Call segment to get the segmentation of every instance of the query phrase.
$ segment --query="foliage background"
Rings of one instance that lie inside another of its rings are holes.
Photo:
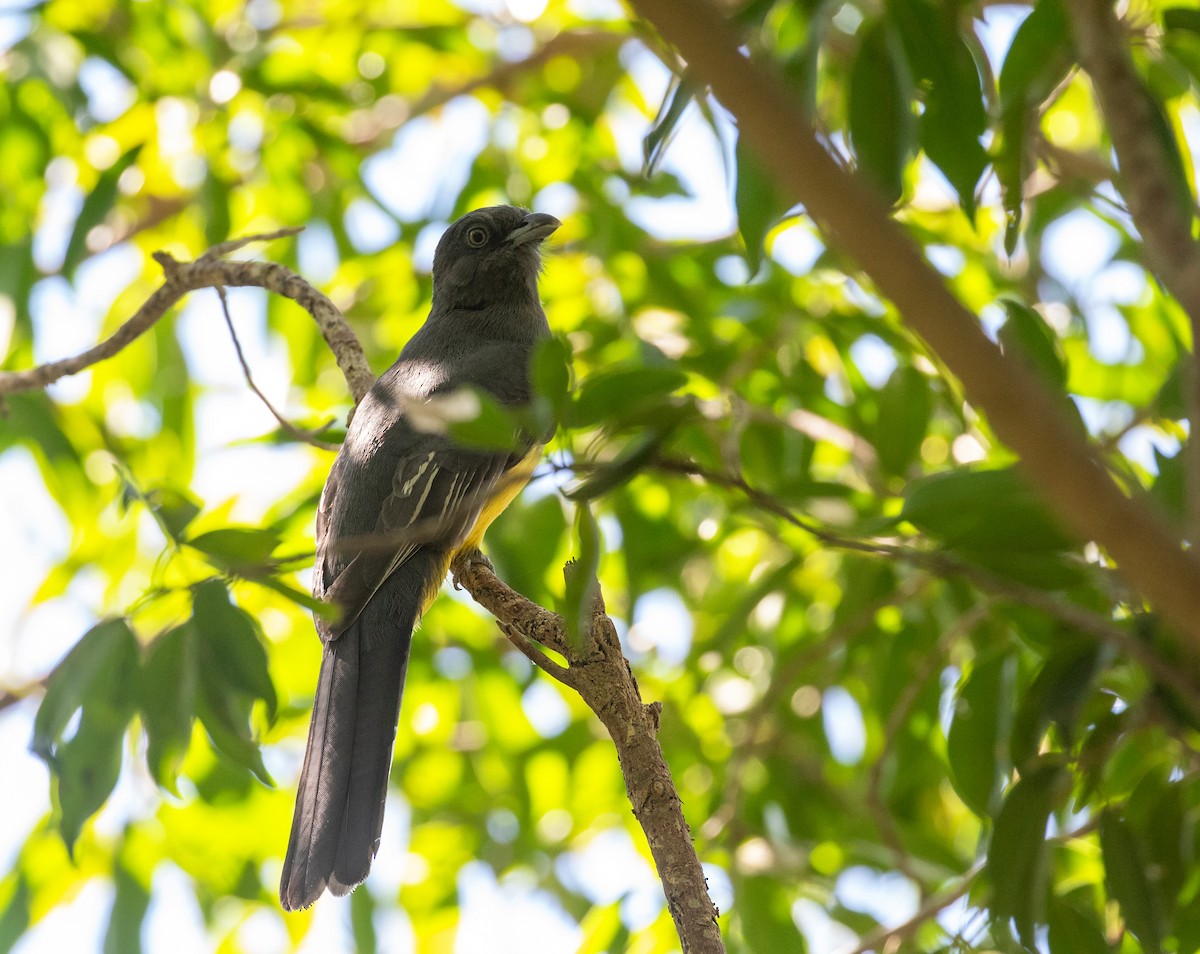
[[[569,345],[576,387],[544,474],[488,533],[499,574],[543,606],[560,601],[574,509],[561,490],[592,499],[607,544],[600,576],[647,698],[664,701],[662,740],[734,951],[833,950],[905,921],[898,950],[1192,951],[1200,947],[1195,860],[1197,695],[1150,616],[1113,577],[1100,550],[1064,535],[935,356],[767,180],[697,76],[669,82],[670,52],[651,30],[601,0],[446,3],[101,3],[53,0],[7,16],[0,113],[0,327],[9,369],[73,353],[120,325],[160,282],[154,249],[191,257],[225,237],[302,223],[305,234],[261,250],[319,284],[346,313],[381,371],[428,311],[430,250],[445,222],[475,206],[511,200],[566,219],[541,286],[553,327]],[[331,457],[284,434],[246,386],[213,295],[200,295],[116,357],[43,393],[8,395],[0,432],[10,629],[3,728],[14,812],[0,888],[0,950],[47,949],[93,921],[96,949],[263,951],[293,949],[670,951],[674,939],[608,743],[580,704],[538,676],[464,599],[448,593],[426,617],[409,671],[384,846],[366,890],[285,919],[273,900],[319,655],[304,600],[314,504]],[[897,203],[897,216],[986,329],[1061,394],[1123,483],[1183,526],[1187,319],[1150,275],[1112,172],[1109,142],[1059,5],[756,1],[727,8],[755,54],[775,61],[835,151]],[[345,420],[346,387],[310,320],[290,302],[236,290],[230,309],[259,387],[303,427]],[[1193,10],[1136,2],[1125,14],[1137,63],[1162,112],[1161,140],[1191,190],[1200,32]],[[58,773],[50,789],[19,755],[36,728],[36,746]],[[43,697],[41,677],[77,642]]]

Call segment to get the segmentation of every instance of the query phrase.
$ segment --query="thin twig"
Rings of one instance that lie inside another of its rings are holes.
[[[829,530],[797,514],[783,502],[752,486],[739,476],[712,472],[691,461],[657,459],[651,463],[654,468],[666,472],[698,477],[714,484],[739,490],[762,509],[805,531],[828,546],[902,561],[942,576],[955,576],[965,579],[981,590],[1039,610],[1067,625],[1113,646],[1140,664],[1156,679],[1176,692],[1196,717],[1200,719],[1200,688],[1190,667],[1183,667],[1108,618],[1054,594],[997,574],[959,559],[948,552],[929,550],[887,542],[855,539]]]
[[[571,688],[575,688],[575,684],[569,670],[546,656],[532,640],[527,637],[517,628],[501,620],[497,620],[497,626],[508,640],[535,665],[548,675],[557,681]]]
[[[873,951],[889,951],[897,949],[899,944],[912,938],[922,925],[967,894],[985,867],[985,861],[981,860],[971,867],[953,887],[928,899],[910,919],[894,927],[882,927],[861,938],[857,946],[843,954],[866,954]]]
[[[317,436],[317,432],[302,429],[294,425],[281,414],[254,382],[251,370],[246,359],[230,314],[227,296],[224,286],[217,285],[216,290],[220,300],[224,319],[232,340],[240,366],[248,386],[277,421],[283,430],[294,438],[324,450],[337,451],[341,445],[320,440]]]
[[[45,690],[49,677],[48,675],[40,679],[19,687],[4,690],[0,691],[0,711],[3,711],[22,702],[27,698]]]

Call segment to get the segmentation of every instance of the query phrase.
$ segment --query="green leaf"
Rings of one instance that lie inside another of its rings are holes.
[[[202,533],[186,541],[187,545],[203,553],[216,568],[237,572],[260,568],[269,563],[270,556],[278,546],[280,541],[279,534],[270,528],[226,527]]]
[[[1074,62],[1070,28],[1061,0],[1039,0],[1036,7],[1017,30],[1001,68],[999,83],[1002,134],[995,164],[1007,217],[1005,248],[1010,257],[1015,251],[1021,224],[1024,182],[1031,169],[1031,133],[1039,121],[1041,106],[1064,78]]]
[[[569,499],[581,502],[597,498],[626,483],[641,472],[658,456],[666,435],[656,430],[647,430],[630,441],[614,460],[598,465],[577,485],[566,491],[565,496]]]
[[[218,671],[223,685],[266,703],[269,719],[274,720],[277,702],[275,689],[270,677],[267,655],[261,640],[256,620],[231,601],[227,587],[219,580],[209,580],[196,586],[193,591],[193,623],[205,662],[201,667],[204,679],[211,679]]]
[[[751,276],[758,274],[762,264],[766,235],[794,204],[783,196],[770,172],[764,167],[743,137],[739,136],[736,148],[736,179],[734,197],[738,220],[738,226]]]
[[[1024,775],[1008,792],[996,820],[987,858],[989,877],[993,887],[993,912],[1000,917],[1013,919],[1023,942],[1032,947],[1034,943],[1034,927],[1042,920],[1050,865],[1050,856],[1045,838],[1049,816],[1065,799],[1070,789],[1071,779],[1058,758],[1048,756]]]
[[[489,394],[479,389],[471,389],[478,403],[476,414],[469,419],[447,421],[446,431],[459,446],[472,449],[506,451],[515,449],[520,441],[520,427],[514,414],[502,406]]]
[[[111,697],[137,667],[138,647],[136,638],[123,618],[99,623],[83,636],[52,672],[47,683],[46,692],[35,718],[32,747],[35,753],[48,762],[53,762],[57,745],[73,716],[82,708],[89,707],[103,716],[109,712],[124,712],[127,707],[124,700]]]
[[[552,410],[552,421],[556,421],[563,414],[568,402],[570,383],[570,360],[571,354],[569,345],[560,337],[552,337],[546,339],[538,345],[531,363],[531,380],[534,393],[545,401]]]
[[[1057,897],[1051,904],[1048,913],[1048,934],[1049,950],[1053,952],[1067,952],[1071,954],[1111,954],[1112,950],[1107,941],[1101,921],[1094,911],[1083,911]]]
[[[1191,32],[1200,35],[1200,10],[1193,7],[1172,7],[1162,10],[1162,18],[1163,26],[1168,30],[1179,30]]]
[[[1062,644],[1049,656],[1021,701],[1013,726],[1011,748],[1013,763],[1019,768],[1037,755],[1046,730],[1052,722],[1059,723],[1067,740],[1072,739],[1076,714],[1091,690],[1093,680],[1103,666],[1107,653],[1094,639],[1063,634]]]
[[[114,867],[113,879],[116,890],[113,905],[104,939],[103,954],[139,954],[142,950],[141,931],[150,900],[150,895],[147,889],[128,869],[123,863],[118,862]]]
[[[1146,954],[1160,954],[1166,926],[1159,898],[1147,879],[1145,855],[1132,830],[1117,812],[1110,809],[1102,812],[1099,825],[1100,841],[1105,867],[1105,882],[1109,897],[1117,902],[1128,929],[1137,938]]]
[[[31,891],[24,872],[15,874],[16,882],[11,895],[0,916],[0,954],[8,954],[23,936],[31,921],[30,909],[31,903]]]
[[[577,649],[585,646],[586,634],[590,625],[591,606],[599,585],[597,581],[602,547],[600,529],[586,501],[576,504],[575,535],[578,542],[578,556],[572,561],[565,575],[565,604],[564,623],[568,637]]]
[[[1017,301],[1007,299],[1000,301],[1008,317],[998,332],[998,339],[1004,353],[1023,363],[1057,391],[1061,391],[1066,387],[1067,372],[1058,337],[1039,313]]]
[[[147,739],[147,763],[156,781],[174,794],[178,794],[174,783],[178,769],[189,747],[199,679],[199,659],[194,628],[190,621],[161,635],[151,643],[146,652],[140,684],[141,707]]]
[[[33,749],[52,769],[59,830],[70,852],[86,820],[103,805],[116,783],[121,764],[123,736],[135,709],[136,678],[139,666],[138,641],[124,620],[109,620],[91,629],[52,672],[43,701],[35,718]],[[77,711],[79,715],[78,726],[70,739],[64,741],[62,736]]]
[[[736,903],[732,912],[732,934],[741,940],[745,952],[793,952],[803,954],[808,951],[807,943],[796,926],[791,914],[793,900],[787,887],[777,879],[765,876],[743,876],[735,883]]]
[[[687,374],[673,366],[652,367],[637,366],[600,371],[589,375],[576,389],[569,421],[575,426],[584,427],[599,424],[634,423],[643,418],[663,413],[669,395],[687,383]]]
[[[922,91],[925,107],[919,121],[919,141],[927,156],[943,173],[956,191],[965,213],[973,218],[975,210],[975,192],[990,160],[980,141],[988,126],[981,75],[970,48],[959,31],[956,10],[938,8],[924,0],[895,0],[887,5],[888,17],[895,25],[914,79]]]
[[[276,695],[269,675],[265,650],[259,639],[256,625],[251,617],[231,602],[225,585],[220,580],[210,580],[193,587],[193,613],[191,624],[194,628],[199,658],[199,691],[196,698],[196,712],[216,747],[238,765],[247,769],[268,784],[274,784],[264,766],[250,724],[250,717],[254,701],[260,698],[265,702],[269,719],[275,719]]]
[[[201,511],[201,506],[184,493],[171,489],[165,489],[155,493],[152,497],[152,509],[168,537],[177,542],[182,542],[187,527]]]
[[[657,116],[643,143],[643,175],[648,178],[653,175],[677,129],[680,122],[688,107],[702,90],[704,85],[698,85],[686,76],[673,75],[671,82]]]
[[[251,582],[269,589],[279,594],[288,600],[325,619],[336,620],[340,612],[336,606],[323,602],[276,577],[270,576],[255,576]]]
[[[120,177],[137,159],[144,144],[139,143],[128,150],[111,166],[100,174],[94,187],[84,201],[69,239],[61,271],[70,279],[86,253],[86,241],[89,231],[102,223],[112,208],[115,201]]]
[[[955,790],[966,805],[981,817],[990,817],[998,808],[1003,780],[1011,767],[1006,745],[1010,729],[1018,660],[1014,654],[1006,652],[977,662],[961,686],[956,696],[954,716],[947,737],[947,753]]]
[[[1073,542],[1059,526],[1019,472],[1013,467],[992,470],[956,469],[912,482],[900,516],[951,547],[974,552],[998,551],[1025,556],[1073,548]]]
[[[889,203],[895,203],[901,198],[905,168],[915,149],[916,120],[912,108],[912,80],[902,50],[886,21],[881,20],[862,30],[859,48],[851,70],[848,89],[848,123],[851,141],[860,168],[879,189]]]
[[[894,371],[879,394],[877,419],[875,425],[873,442],[878,453],[880,465],[886,473],[896,476],[904,476],[919,454],[932,412],[932,398],[928,378],[912,366],[901,366]]]
[[[376,902],[370,891],[360,890],[352,893],[350,897],[350,921],[355,950],[359,954],[375,954],[378,949],[378,941],[374,921]]]
[[[79,727],[71,739],[58,746],[52,763],[59,829],[70,853],[85,822],[101,808],[116,784],[121,769],[124,733],[131,713],[125,713],[120,717],[96,717],[85,708]]]

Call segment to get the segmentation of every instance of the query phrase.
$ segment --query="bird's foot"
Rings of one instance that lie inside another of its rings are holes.
[[[476,565],[482,565],[494,574],[495,568],[491,560],[480,549],[476,548],[469,551],[459,554],[452,563],[452,582],[455,589],[459,591],[463,588],[459,580],[460,576],[469,571]]]

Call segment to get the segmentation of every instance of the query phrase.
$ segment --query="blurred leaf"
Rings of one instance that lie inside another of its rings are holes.
[[[114,867],[113,878],[116,889],[112,908],[104,938],[103,954],[140,954],[143,948],[141,942],[141,931],[150,900],[148,889],[119,861]]]
[[[911,70],[913,81],[922,91],[925,107],[919,119],[919,141],[927,156],[942,171],[957,193],[964,212],[973,219],[975,211],[975,192],[988,164],[988,155],[979,141],[988,127],[984,94],[979,71],[970,49],[959,33],[956,17],[951,9],[941,10],[924,0],[896,0],[887,6],[887,16],[895,25]]]
[[[742,239],[751,277],[758,273],[763,260],[764,244],[767,234],[794,204],[783,197],[772,176],[762,165],[743,137],[739,136],[736,149],[736,178],[734,199],[738,221],[738,229]]]
[[[531,376],[534,393],[547,402],[552,411],[552,420],[556,420],[562,416],[569,400],[570,374],[570,348],[560,337],[551,337],[540,343],[534,355],[531,368]]]
[[[1002,134],[995,164],[1007,216],[1005,248],[1010,257],[1015,251],[1021,224],[1024,180],[1032,169],[1031,153],[1035,143],[1031,135],[1039,123],[1041,106],[1064,78],[1073,64],[1073,51],[1069,24],[1061,0],[1038,0],[1033,12],[1024,20],[1014,36],[1001,68],[999,83]]]
[[[1031,369],[1057,392],[1066,386],[1067,374],[1058,339],[1043,317],[1032,309],[1014,300],[1005,300],[1001,302],[1007,317],[998,334],[999,343],[1006,354],[1023,363]]]
[[[806,954],[808,947],[791,916],[792,903],[786,888],[775,879],[764,876],[740,877],[735,884],[737,903],[733,909],[734,933],[740,935],[744,945],[741,950],[748,952],[786,951]]]
[[[376,903],[370,891],[361,890],[352,892],[350,899],[350,923],[356,954],[374,954],[378,949],[378,944],[374,921]]]
[[[932,398],[927,377],[911,366],[901,366],[894,371],[879,394],[879,408],[873,441],[879,456],[880,465],[886,473],[903,477],[918,457],[927,429],[932,411]]]
[[[1193,33],[1200,34],[1200,9],[1179,6],[1162,9],[1162,18],[1163,26],[1168,30],[1185,30]]]
[[[658,367],[627,367],[598,371],[582,381],[575,391],[573,406],[569,418],[571,424],[580,427],[604,423],[628,423],[652,416],[663,409],[670,394],[687,383],[687,374],[672,366]]]
[[[1038,754],[1044,733],[1052,722],[1060,725],[1067,741],[1073,737],[1075,716],[1091,688],[1092,681],[1102,667],[1107,655],[1102,646],[1092,639],[1063,634],[1062,644],[1046,661],[1022,699],[1014,721],[1011,746],[1013,764],[1019,769]]]
[[[1144,854],[1133,832],[1117,812],[1107,809],[1102,812],[1100,819],[1100,841],[1104,859],[1106,888],[1110,897],[1119,904],[1121,913],[1130,932],[1136,937],[1147,954],[1157,954],[1162,951],[1162,940],[1166,926],[1163,922],[1163,914],[1158,897],[1147,880]]]
[[[205,554],[215,567],[236,572],[260,568],[268,563],[271,555],[281,542],[278,533],[271,528],[224,527],[202,533],[187,540],[187,545]]]
[[[643,175],[648,178],[653,176],[672,139],[687,108],[697,97],[704,86],[698,86],[686,76],[672,75],[670,85],[665,95],[657,117],[643,143]]]
[[[205,681],[216,677],[230,688],[267,703],[268,718],[274,719],[277,704],[275,690],[269,672],[266,654],[255,619],[231,601],[227,588],[220,580],[209,580],[196,586],[193,591],[193,614],[192,621],[205,661],[201,668]]]
[[[859,167],[880,190],[887,201],[894,204],[901,198],[905,167],[915,148],[916,120],[912,107],[912,82],[900,43],[894,38],[886,20],[880,20],[860,31],[859,48],[849,77],[848,98],[849,133]]]
[[[976,662],[956,695],[954,715],[947,737],[947,753],[955,789],[966,805],[981,817],[991,816],[997,811],[1003,779],[1011,767],[1007,746],[1014,702],[1017,659],[1010,653],[1001,653]]]
[[[473,389],[472,393],[478,402],[478,412],[470,419],[452,419],[447,421],[446,431],[458,445],[471,449],[504,451],[516,448],[520,442],[520,430],[516,416],[493,398],[481,390]]]
[[[121,764],[124,734],[136,705],[134,697],[139,660],[137,639],[124,620],[111,620],[97,625],[82,638],[50,675],[45,696],[35,718],[33,749],[52,769],[60,832],[70,852],[86,820],[103,805],[116,783]],[[79,713],[78,725],[69,739],[62,738],[75,714]]]
[[[112,208],[117,195],[118,183],[123,173],[135,163],[144,145],[139,143],[126,151],[108,168],[101,173],[95,185],[83,203],[68,242],[62,266],[62,273],[69,278],[73,277],[77,268],[87,251],[86,240],[92,229],[102,224]]]
[[[576,648],[586,647],[587,634],[590,628],[592,603],[599,586],[597,579],[602,549],[600,530],[587,502],[583,501],[576,503],[575,535],[578,542],[578,556],[572,561],[565,576],[565,602],[564,623],[568,637]]]
[[[109,711],[123,711],[125,702],[110,696],[137,666],[137,641],[124,619],[115,619],[98,624],[82,637],[52,672],[47,682],[46,692],[35,718],[32,748],[43,760],[52,761],[62,736],[73,716],[82,708],[93,708],[107,716]]]
[[[199,677],[199,658],[194,627],[190,621],[159,636],[147,648],[140,684],[141,707],[147,738],[147,763],[156,781],[174,794],[178,794],[175,783],[177,772],[190,743]]]
[[[1043,552],[1070,549],[1073,543],[1031,490],[1027,480],[1012,467],[992,470],[957,469],[917,480],[910,484],[901,516],[952,548],[970,551],[1005,551],[1026,556]]]
[[[567,491],[565,495],[573,501],[582,502],[597,498],[628,482],[649,466],[658,455],[666,436],[655,430],[647,430],[629,442],[614,460],[596,465],[579,484]]]
[[[23,873],[16,872],[8,876],[15,880],[15,884],[0,916],[0,954],[6,954],[14,948],[30,924],[30,907],[31,893],[28,881]]]
[[[1051,857],[1045,839],[1049,817],[1069,793],[1070,779],[1059,758],[1048,756],[1022,776],[1008,792],[996,820],[987,855],[989,878],[993,887],[993,909],[998,916],[1015,920],[1023,944],[1034,946],[1034,925],[1042,920],[1045,907]]]
[[[267,666],[266,656],[253,619],[231,602],[225,585],[220,580],[209,580],[194,587],[192,620],[200,658],[199,669],[200,676],[196,710],[215,746],[238,765],[249,770],[268,785],[274,784],[266,770],[249,721],[253,702],[259,698],[265,702],[269,720],[275,717],[276,697]]]
[[[1048,934],[1049,950],[1067,952],[1071,954],[1111,954],[1111,948],[1106,938],[1101,921],[1093,912],[1085,912],[1057,898],[1051,902],[1048,914]]]

